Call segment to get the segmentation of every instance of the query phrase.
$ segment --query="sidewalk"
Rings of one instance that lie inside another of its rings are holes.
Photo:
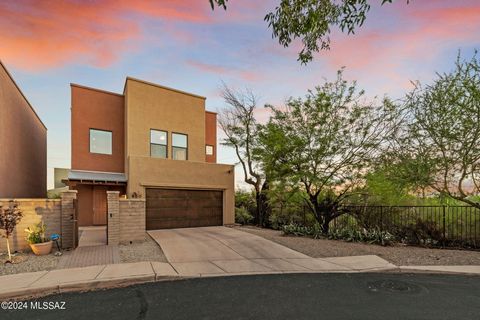
[[[285,259],[259,259],[253,263],[246,260],[214,261],[215,265],[206,265],[201,262],[197,263],[190,263],[182,268],[167,263],[157,262],[144,262],[102,265],[28,273],[0,276],[0,299],[8,299],[62,293],[72,291],[86,291],[95,289],[129,285],[137,283],[177,279],[197,277],[290,273],[340,273],[393,271],[414,272],[412,271],[431,272],[463,273],[480,275],[480,266],[404,266],[398,267],[377,256],[376,255],[331,258]]]

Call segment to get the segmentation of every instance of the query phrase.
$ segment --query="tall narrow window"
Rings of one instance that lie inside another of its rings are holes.
[[[150,149],[151,157],[162,158],[167,158],[167,131],[153,130],[154,129],[150,130]]]
[[[112,132],[110,131],[94,129],[90,129],[90,153],[104,154],[111,155],[112,153]]]
[[[187,135],[178,133],[172,133],[172,158],[176,160],[187,160],[188,156],[188,139]]]

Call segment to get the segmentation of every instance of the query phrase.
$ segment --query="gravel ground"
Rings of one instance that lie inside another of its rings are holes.
[[[162,250],[158,244],[147,234],[144,242],[135,243],[126,245],[119,245],[121,262],[125,263],[129,262],[150,261],[168,262]]]
[[[480,251],[476,251],[445,249],[434,249],[400,245],[384,246],[361,243],[354,243],[337,240],[316,239],[305,237],[286,236],[280,231],[247,226],[237,227],[241,231],[248,232],[265,238],[315,258],[348,256],[363,255],[377,255],[396,265],[480,265]]]
[[[7,259],[8,255],[6,254],[0,254],[0,275],[4,275],[20,273],[41,271],[46,270],[50,270],[55,269],[60,258],[60,257],[54,255],[52,250],[52,253],[48,255],[42,256],[37,256],[32,253],[16,253],[13,259],[15,261],[22,261],[20,262],[11,264],[11,263],[4,264]]]

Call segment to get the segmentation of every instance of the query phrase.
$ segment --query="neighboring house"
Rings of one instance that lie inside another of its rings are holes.
[[[72,103],[71,110],[72,168],[66,181],[70,188],[78,191],[78,218],[80,226],[103,225],[107,224],[106,207],[106,190],[119,191],[121,196],[146,199],[146,229],[190,227],[229,224],[234,223],[234,167],[230,165],[216,164],[217,144],[217,134],[216,114],[205,110],[205,98],[200,96],[132,78],[126,78],[123,95],[78,85],[71,84]]]
[[[64,182],[64,181],[68,179],[68,175],[70,171],[70,169],[64,168],[54,168],[54,188],[47,191],[47,197],[50,198],[60,198],[62,192],[70,189],[69,188]]]
[[[0,181],[0,198],[45,198],[47,189],[47,130],[35,111],[0,60]]]

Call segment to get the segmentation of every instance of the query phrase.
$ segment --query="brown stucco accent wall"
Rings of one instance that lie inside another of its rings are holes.
[[[9,73],[0,61],[0,187],[0,197],[11,198],[42,198],[46,196],[47,144],[47,130]]]
[[[77,85],[71,84],[71,102],[72,106],[71,113],[71,153],[72,169],[79,170],[111,172],[124,172],[124,161],[125,157],[124,150],[124,96],[122,95]],[[96,129],[112,131],[112,155],[90,153],[90,129]]]
[[[216,154],[217,156],[217,114],[213,112],[206,111],[205,116],[205,144],[213,146],[213,155],[205,155],[205,162],[216,163],[217,159]]]

